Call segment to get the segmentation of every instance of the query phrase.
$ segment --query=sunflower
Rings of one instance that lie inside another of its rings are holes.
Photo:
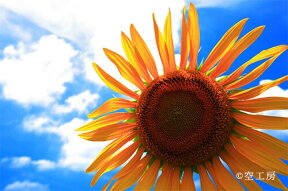
[[[104,186],[103,191],[109,189],[116,191],[127,189],[136,183],[135,190],[149,190],[154,186],[156,190],[185,190],[189,191],[196,190],[192,174],[199,173],[201,188],[205,190],[242,190],[246,189],[255,191],[261,189],[255,181],[248,181],[235,176],[249,172],[275,172],[273,180],[259,179],[275,187],[283,190],[287,190],[276,174],[288,175],[288,167],[281,159],[288,160],[286,143],[258,130],[268,129],[279,130],[287,129],[288,123],[288,118],[256,114],[263,111],[288,109],[288,98],[280,97],[255,98],[270,88],[286,81],[288,76],[248,89],[238,89],[259,77],[288,47],[284,44],[262,51],[242,65],[228,76],[220,76],[228,70],[236,58],[259,37],[265,26],[257,27],[240,38],[239,36],[247,20],[243,19],[230,28],[215,46],[205,61],[197,64],[200,41],[200,36],[197,11],[191,3],[187,14],[184,6],[182,17],[181,44],[181,62],[176,64],[171,29],[171,16],[169,11],[162,34],[153,15],[153,19],[156,42],[163,67],[163,74],[159,74],[153,57],[146,44],[134,26],[130,27],[131,38],[122,33],[121,37],[123,46],[127,59],[108,49],[104,49],[106,56],[115,64],[123,78],[124,78],[140,89],[134,92],[122,84],[103,70],[97,64],[93,63],[94,68],[103,81],[113,90],[130,98],[113,98],[107,101],[87,117],[96,119],[76,130],[85,132],[79,136],[90,141],[111,141],[109,145],[103,150],[87,169],[86,172],[96,172],[91,183],[93,187],[103,174],[122,165],[122,167],[108,183]],[[262,64],[244,76],[243,71],[250,65],[261,60],[265,60]]]

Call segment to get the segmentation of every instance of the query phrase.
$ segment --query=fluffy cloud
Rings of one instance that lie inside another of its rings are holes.
[[[49,189],[47,185],[44,185],[40,183],[36,182],[32,182],[25,180],[27,181],[21,181],[23,182],[17,181],[15,182],[6,186],[4,189],[4,191],[49,191]]]
[[[70,113],[74,111],[80,113],[84,112],[87,107],[90,106],[95,106],[96,104],[96,102],[99,97],[99,95],[97,94],[93,94],[88,90],[76,95],[68,97],[65,101],[65,104],[61,105],[56,105],[53,107],[53,111],[58,114],[63,114]]]
[[[32,44],[25,44],[20,42],[17,46],[8,46],[3,50],[4,58],[0,62],[0,82],[3,86],[3,94],[4,98],[14,100],[23,105],[41,105],[46,106],[50,104],[65,91],[65,83],[72,81],[75,73],[71,60],[77,53],[72,46],[68,44],[63,40],[54,35],[47,36],[44,36],[38,41]]]

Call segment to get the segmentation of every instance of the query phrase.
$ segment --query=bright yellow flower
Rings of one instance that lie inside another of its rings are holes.
[[[119,82],[94,63],[95,70],[102,79],[111,89],[133,99],[112,98],[87,116],[96,119],[76,130],[85,132],[79,135],[83,138],[92,141],[104,141],[113,140],[98,156],[91,165],[87,168],[86,172],[96,172],[91,184],[93,186],[103,174],[129,162],[105,185],[104,190],[109,189],[117,191],[127,189],[137,182],[135,190],[150,190],[155,183],[155,190],[195,190],[193,179],[193,173],[199,173],[202,190],[244,190],[243,186],[249,190],[262,190],[256,182],[239,179],[239,183],[223,164],[223,161],[229,166],[233,173],[258,172],[274,171],[279,174],[288,176],[288,167],[281,159],[288,160],[287,151],[287,144],[256,129],[271,129],[278,130],[287,129],[288,119],[281,117],[259,115],[254,113],[270,110],[288,109],[288,98],[278,97],[254,98],[267,90],[287,80],[288,76],[283,77],[271,82],[248,89],[237,89],[251,82],[262,74],[273,62],[280,55],[288,48],[286,45],[276,46],[261,52],[245,63],[230,75],[220,78],[219,76],[227,71],[236,58],[259,37],[265,26],[259,26],[240,38],[238,38],[247,20],[243,19],[228,30],[201,65],[197,64],[200,36],[197,11],[194,6],[190,4],[187,21],[185,17],[185,7],[183,11],[181,39],[181,58],[180,63],[175,63],[174,48],[171,30],[171,17],[169,12],[166,20],[163,35],[160,31],[153,15],[156,42],[163,67],[164,74],[159,75],[155,62],[147,46],[135,28],[131,25],[131,39],[122,32],[122,45],[128,60],[108,49],[104,49],[105,54],[117,67],[121,75],[127,80],[138,87],[140,91],[133,92]],[[263,59],[268,59],[248,74],[241,76],[247,66]],[[261,180],[280,189],[286,189],[276,175],[275,180]],[[129,112],[115,112],[113,111],[130,108]],[[115,180],[114,185],[109,185]],[[126,143],[131,143],[128,147]]]

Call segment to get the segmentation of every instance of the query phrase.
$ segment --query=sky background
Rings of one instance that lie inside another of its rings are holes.
[[[154,1],[150,0],[142,1],[128,0],[118,1],[68,0],[64,1],[50,0],[39,1],[35,0],[0,0],[0,153],[0,190],[7,191],[70,191],[99,190],[118,170],[113,171],[104,175],[93,189],[89,187],[92,174],[86,174],[84,170],[104,147],[108,143],[98,142],[90,142],[80,139],[74,130],[87,122],[86,115],[106,100],[115,96],[121,96],[105,87],[90,65],[94,61],[119,80],[133,89],[136,88],[121,79],[113,64],[105,58],[102,48],[109,48],[124,55],[121,46],[120,31],[128,33],[130,24],[133,23],[147,43],[159,65],[160,63],[154,37],[152,18],[152,12],[155,13],[158,23],[162,28],[168,8],[172,9],[173,35],[177,53],[179,53],[179,46],[181,15],[181,11],[184,5],[189,5],[189,1],[162,0]],[[262,50],[288,43],[288,0],[282,0],[194,0],[199,16],[201,36],[201,49],[199,59],[205,58],[224,33],[234,24],[244,18],[250,18],[245,26],[242,35],[262,24],[267,26],[258,40],[239,57],[228,72],[234,71],[237,67]],[[247,88],[282,77],[288,73],[288,55],[284,52],[263,75],[245,87]],[[288,96],[288,86],[287,82],[269,90],[262,96]],[[265,131],[286,142],[288,133],[284,131]],[[265,115],[288,116],[287,111],[268,111]],[[277,190],[264,183],[258,183],[266,190]],[[288,186],[288,179],[280,176],[286,186]],[[195,181],[199,190],[199,180],[196,175]],[[247,71],[253,69],[258,64],[253,64]]]

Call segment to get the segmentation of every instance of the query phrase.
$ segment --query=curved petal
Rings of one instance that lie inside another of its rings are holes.
[[[132,91],[119,82],[108,74],[103,70],[95,63],[93,63],[93,66],[95,70],[100,77],[107,86],[116,92],[130,97],[138,100],[139,99],[139,95],[136,93]]]
[[[278,79],[271,82],[266,83],[252,88],[229,95],[228,96],[229,99],[238,100],[243,100],[253,98],[261,94],[267,90],[284,82],[288,80],[288,76],[284,76],[284,77]]]
[[[139,146],[139,142],[134,142],[134,143],[122,151],[119,152],[114,156],[105,164],[100,168],[94,176],[91,182],[91,186],[93,186],[97,183],[99,179],[103,174],[112,170],[118,167],[128,160],[133,154],[138,147]]]
[[[145,87],[143,82],[138,73],[132,65],[124,58],[120,55],[115,52],[112,51],[104,48],[103,50],[107,57],[108,58],[113,62],[119,71],[123,78],[124,78],[135,85],[136,86],[140,89],[143,90]]]
[[[179,167],[175,167],[171,175],[171,190],[175,191],[179,191],[180,189],[180,171]]]
[[[190,48],[189,43],[189,34],[188,27],[186,21],[185,14],[186,6],[184,6],[182,14],[182,22],[181,39],[181,53],[180,68],[182,69],[186,69],[188,58]]]
[[[235,89],[243,86],[250,83],[251,82],[256,79],[272,64],[275,60],[277,58],[282,54],[280,53],[266,61],[255,69],[240,79],[224,87],[225,90]]]
[[[130,30],[132,41],[135,47],[139,52],[139,53],[145,64],[151,75],[155,78],[157,78],[159,75],[157,69],[156,64],[152,55],[147,46],[145,42],[137,31],[133,25],[131,25],[130,28]]]
[[[155,186],[155,191],[159,191],[168,190],[171,188],[171,181],[170,181],[172,176],[173,168],[165,163],[164,163],[162,168],[162,172]]]
[[[172,35],[171,17],[171,14],[170,9],[166,18],[164,29],[164,38],[166,42],[167,47],[169,56],[170,70],[171,72],[176,70],[175,56],[173,40]]]
[[[259,115],[253,115],[242,113],[232,113],[232,117],[242,124],[253,128],[260,129],[277,129],[279,130],[284,129],[282,130],[288,129],[288,118],[284,117],[269,116]]]
[[[134,108],[136,107],[136,103],[126,99],[120,98],[112,98],[100,106],[95,110],[88,115],[89,118],[96,118],[104,114],[112,112],[119,109],[130,108]]]
[[[204,73],[205,73],[209,70],[214,66],[215,66],[218,61],[229,51],[239,36],[244,26],[248,19],[247,18],[240,21],[230,28],[224,35],[216,45],[210,53],[204,63],[201,69],[199,70]]]
[[[261,60],[274,56],[288,49],[288,46],[286,45],[279,45],[266,50],[261,51],[261,52],[245,63],[236,70],[226,78],[219,82],[220,85],[224,85],[228,84],[232,82],[238,78],[240,77],[240,76],[243,72],[249,65]]]
[[[189,7],[188,14],[188,28],[190,43],[190,59],[189,63],[190,67],[190,70],[195,70],[196,68],[198,56],[198,53],[200,45],[200,32],[198,19],[198,15],[197,11],[195,7],[191,2]]]
[[[201,165],[199,165],[197,166],[200,178],[201,187],[203,191],[214,191],[218,190],[216,188],[209,177],[207,173],[205,168]]]
[[[123,121],[137,118],[135,113],[112,113],[96,119],[89,123],[84,125],[76,130],[77,131],[88,131],[101,128],[105,126],[117,123]]]
[[[266,97],[264,98],[260,98],[248,100],[240,101],[235,101],[231,102],[231,107],[241,110],[253,113],[255,113],[270,110],[283,110],[288,109],[288,98],[282,97]]]
[[[91,141],[106,141],[111,140],[122,137],[131,131],[135,129],[137,129],[137,127],[136,123],[116,123],[118,124],[114,124],[110,125],[97,129],[87,132],[78,135],[82,138]]]
[[[254,172],[252,173],[263,172],[272,171],[272,169],[260,167],[259,164],[252,161],[249,158],[235,150],[232,145],[226,143],[225,148],[227,151],[227,156],[228,154],[229,158],[233,158],[236,163],[237,161],[237,165],[236,166],[240,167],[245,170],[243,171],[245,172]],[[283,190],[287,190],[287,189],[276,175],[274,180],[270,180],[262,179],[260,180],[270,185],[280,189]]]
[[[288,176],[288,167],[285,163],[275,156],[273,151],[266,148],[258,144],[254,141],[249,141],[239,137],[233,134],[231,134],[230,139],[235,146],[238,151],[249,158],[252,161],[262,167],[266,169],[270,169],[274,170],[278,173],[283,175]]]
[[[181,185],[180,186],[180,190],[183,191],[196,191],[196,190],[193,178],[193,173],[190,167],[185,167],[184,171],[184,175],[182,179]]]
[[[151,157],[150,155],[146,155],[143,159],[141,159],[139,163],[135,165],[135,167],[131,170],[129,174],[127,174],[123,177],[117,180],[113,186],[112,185],[111,191],[121,191],[125,190],[133,185],[143,174],[146,168],[150,161]]]
[[[288,160],[288,154],[287,152],[288,144],[274,137],[256,130],[240,125],[234,125],[233,129],[238,133],[241,135],[246,137],[252,141],[255,141],[259,143],[268,148],[274,152],[278,155],[278,157],[283,159]]]
[[[86,170],[86,172],[91,172],[95,171],[100,168],[106,163],[110,160],[111,156],[124,145],[128,142],[132,140],[136,133],[134,132],[132,132],[128,134],[119,139],[117,139],[112,142],[101,151],[96,158],[90,165]]]
[[[134,191],[150,191],[150,190],[154,184],[156,180],[158,173],[158,172],[160,168],[160,160],[156,159],[149,168],[141,178],[137,184],[134,189]]]
[[[211,78],[215,78],[223,73],[230,68],[231,65],[238,56],[246,49],[259,37],[262,32],[264,28],[264,26],[261,26],[254,29],[248,33],[236,42],[233,46],[225,55],[218,64],[215,68],[211,73],[210,76]]]
[[[129,61],[139,74],[144,80],[148,82],[148,83],[152,81],[152,79],[149,74],[146,66],[143,60],[138,51],[134,46],[132,42],[127,36],[125,33],[121,32],[121,36],[122,46],[125,53]]]
[[[217,189],[218,190],[225,190],[221,183],[219,181],[216,175],[215,171],[211,162],[209,161],[211,160],[205,162],[205,166],[207,170],[211,177],[211,178],[214,182]]]

